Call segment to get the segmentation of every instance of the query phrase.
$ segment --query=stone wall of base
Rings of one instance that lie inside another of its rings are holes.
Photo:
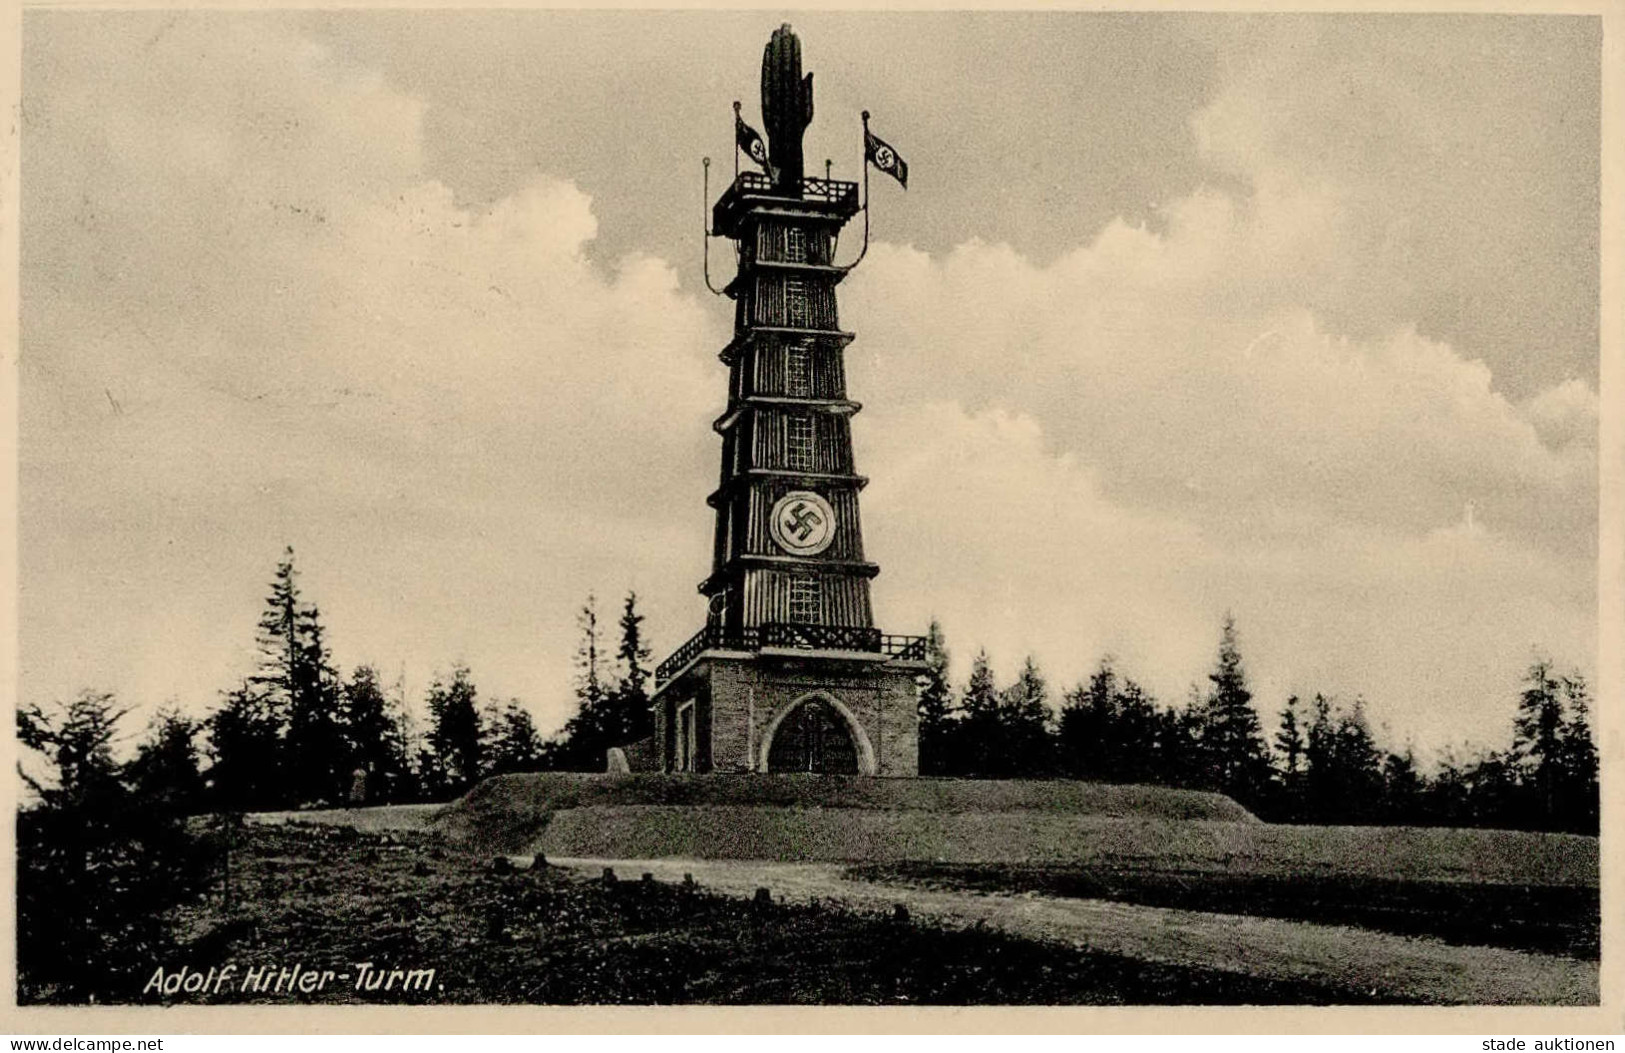
[[[671,716],[685,699],[698,699],[709,731],[698,736],[704,751],[695,770],[738,773],[766,770],[769,743],[780,722],[796,706],[814,696],[829,700],[854,727],[861,773],[882,776],[909,777],[918,775],[918,727],[916,670],[882,662],[758,655],[746,657],[709,656],[702,659],[656,701],[656,740],[652,757],[670,767]]]

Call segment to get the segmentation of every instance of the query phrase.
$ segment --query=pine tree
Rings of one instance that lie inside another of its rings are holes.
[[[1382,759],[1373,739],[1365,713],[1363,699],[1357,696],[1352,705],[1340,718],[1337,726],[1335,755],[1338,766],[1341,786],[1340,799],[1344,821],[1366,822],[1379,815],[1382,807],[1383,785]]]
[[[1564,755],[1564,719],[1562,686],[1554,672],[1550,660],[1537,655],[1528,669],[1514,724],[1513,761],[1523,781],[1530,787],[1532,798],[1530,802],[1531,819],[1538,825],[1549,827],[1557,817],[1557,797]]]
[[[653,735],[653,723],[649,708],[648,682],[652,674],[648,665],[652,652],[644,641],[642,626],[645,617],[637,612],[637,597],[635,591],[628,591],[619,621],[620,639],[617,654],[619,676],[612,693],[612,712],[606,728],[612,741],[606,743],[605,750],[613,746],[625,746]]]
[[[1383,817],[1385,822],[1401,825],[1421,825],[1425,820],[1423,802],[1427,783],[1418,770],[1412,746],[1407,745],[1404,752],[1389,752],[1383,763]]]
[[[602,668],[604,651],[594,596],[590,593],[576,620],[581,634],[576,657],[575,691],[578,709],[566,723],[550,752],[552,762],[564,770],[598,772],[606,769],[609,748],[628,744],[621,737],[625,730],[615,710],[614,701],[606,687]]]
[[[1216,667],[1208,676],[1211,686],[1200,711],[1202,719],[1201,744],[1209,787],[1234,796],[1244,804],[1255,804],[1264,796],[1270,769],[1267,752],[1257,714],[1251,703],[1252,695],[1247,685],[1237,641],[1234,619],[1228,613],[1224,619]]]
[[[342,692],[342,726],[346,742],[347,768],[364,773],[366,801],[370,803],[404,800],[413,795],[407,732],[399,704],[385,695],[374,667],[363,664],[354,669]]]
[[[172,707],[158,712],[150,722],[145,740],[139,745],[135,756],[126,768],[126,774],[137,796],[188,815],[203,805],[204,781],[201,773],[197,737],[202,728],[199,722],[184,716]]]
[[[449,677],[437,677],[431,686],[428,701],[431,723],[428,739],[428,750],[441,781],[438,789],[445,794],[462,794],[485,775],[482,745],[483,732],[477,702],[477,691],[467,666],[459,665],[453,668]]]
[[[581,634],[577,655],[577,695],[584,710],[598,712],[606,694],[602,669],[603,650],[595,596],[589,593],[586,602],[578,614],[578,624]]]
[[[1048,777],[1053,769],[1050,733],[1051,712],[1048,697],[1048,686],[1034,658],[1028,655],[1016,682],[1000,696],[1000,755],[997,773],[1005,777]]]
[[[1304,770],[1307,745],[1300,709],[1302,704],[1297,695],[1291,695],[1280,713],[1279,726],[1274,742],[1281,757],[1283,776],[1288,780],[1295,780]]]
[[[295,694],[298,690],[305,657],[302,645],[300,597],[292,547],[288,546],[278,566],[258,624],[256,643],[260,655],[258,671],[249,678],[249,684],[258,688],[269,709],[285,724]]]
[[[1297,695],[1291,695],[1279,715],[1279,725],[1274,742],[1281,765],[1278,775],[1282,789],[1283,803],[1288,815],[1293,818],[1301,818],[1303,787],[1308,745],[1301,710],[1302,703]]]
[[[490,774],[495,775],[540,770],[543,762],[544,744],[529,713],[517,699],[510,699],[500,710],[492,706],[487,721]]]
[[[918,720],[919,766],[921,775],[942,775],[950,773],[954,766],[952,757],[954,712],[951,686],[948,679],[949,656],[940,624],[933,618],[929,625],[926,641],[926,669],[920,680],[918,699]]]
[[[312,606],[298,610],[295,621],[297,663],[294,672],[286,738],[288,765],[300,801],[338,803],[346,798],[352,766],[350,745],[343,725],[341,681],[331,662],[318,607]]]
[[[217,808],[239,812],[265,810],[283,806],[291,802],[288,784],[284,776],[283,715],[264,687],[246,681],[238,688],[226,694],[222,705],[206,719],[211,765],[206,775]]]
[[[1562,681],[1567,718],[1562,731],[1557,795],[1560,820],[1557,827],[1576,833],[1598,834],[1599,817],[1598,757],[1589,721],[1589,696],[1585,680],[1576,672],[1563,677]]]
[[[981,649],[973,661],[971,672],[962,696],[960,729],[964,748],[961,752],[963,766],[959,774],[987,777],[993,767],[1000,727],[1000,700],[986,651]]]
[[[1065,694],[1058,725],[1058,749],[1062,768],[1073,778],[1112,781],[1118,777],[1116,739],[1119,689],[1113,657],[1103,657],[1087,685],[1080,685]]]
[[[1114,730],[1111,739],[1117,752],[1117,760],[1108,766],[1115,780],[1128,782],[1154,781],[1158,773],[1156,750],[1157,740],[1157,707],[1153,697],[1134,680],[1124,677],[1113,704]]]
[[[26,764],[19,769],[34,798],[16,813],[16,935],[17,999],[21,1003],[127,1000],[137,972],[175,953],[164,923],[169,910],[201,891],[209,871],[207,853],[189,830],[173,796],[135,794],[112,752],[119,721],[127,714],[109,694],[85,691],[69,704],[47,711],[36,705],[17,710],[17,738],[45,767],[36,777]]]

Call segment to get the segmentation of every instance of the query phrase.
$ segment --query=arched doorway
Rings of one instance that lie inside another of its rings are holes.
[[[773,732],[767,755],[767,771],[777,773],[860,774],[859,750],[845,716],[826,699],[814,696],[796,705],[779,722]]]

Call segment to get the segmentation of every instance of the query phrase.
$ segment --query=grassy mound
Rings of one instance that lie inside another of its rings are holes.
[[[512,851],[540,851],[558,857],[744,859],[787,861],[824,861],[1087,864],[1180,874],[1185,878],[1232,875],[1270,876],[1284,880],[1360,876],[1395,880],[1593,887],[1597,884],[1597,840],[1585,837],[1486,830],[1278,826],[1249,822],[1121,818],[1028,811],[991,813],[734,807],[593,806],[562,810]]]
[[[1257,824],[1256,817],[1223,795],[1157,787],[1054,781],[921,779],[779,775],[619,775],[544,773],[489,778],[435,817],[432,824],[450,836],[500,851],[518,851],[535,844],[557,815],[589,809],[602,821],[617,815],[616,826],[632,836],[629,846],[664,830],[667,843],[706,846],[715,843],[708,823],[725,815],[752,828],[764,851],[780,838],[815,837],[809,817],[826,810],[841,814],[824,841],[866,840],[866,834],[839,834],[837,827],[901,833],[905,825],[894,813],[911,813],[913,824],[931,827],[930,817],[1022,813],[1027,816],[1207,820]],[[860,859],[874,856],[817,854],[789,858]],[[589,828],[578,815],[570,827],[585,834]],[[733,858],[782,858],[776,854],[725,856]],[[706,819],[688,813],[724,809]],[[574,835],[560,845],[577,842]]]

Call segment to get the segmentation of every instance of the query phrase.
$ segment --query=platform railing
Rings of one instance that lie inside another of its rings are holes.
[[[926,657],[926,637],[885,634],[875,627],[776,622],[748,628],[729,628],[713,625],[704,627],[656,667],[656,683],[664,684],[708,650],[758,651],[764,648],[853,652],[883,655],[897,661],[923,661]]]
[[[849,203],[856,205],[859,186],[854,182],[809,177],[801,179],[800,194],[786,193],[765,174],[754,172],[741,172],[730,190],[735,195],[748,193],[767,195],[798,196],[803,199],[835,204]]]

